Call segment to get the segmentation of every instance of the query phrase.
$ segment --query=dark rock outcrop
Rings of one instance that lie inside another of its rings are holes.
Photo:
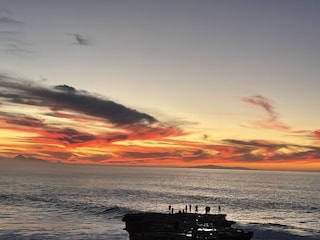
[[[123,219],[126,224],[125,230],[129,232],[130,240],[194,240],[198,239],[215,240],[250,240],[254,233],[244,231],[244,230],[232,228],[231,225],[236,222],[227,220],[225,214],[208,214],[186,213],[167,214],[157,213],[138,213],[136,214],[126,214]]]

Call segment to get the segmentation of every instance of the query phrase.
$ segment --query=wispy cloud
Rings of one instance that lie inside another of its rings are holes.
[[[3,16],[1,17],[0,15],[0,24],[21,24],[22,22],[18,20],[15,19],[15,18],[8,16]]]
[[[289,125],[285,124],[280,121],[277,113],[274,109],[274,107],[272,101],[263,96],[259,95],[255,95],[257,96],[246,97],[242,98],[243,101],[263,109],[266,114],[266,118],[261,120],[257,121],[254,122],[254,126],[260,128],[272,129],[281,130],[290,130],[291,128]]]
[[[0,24],[5,25],[18,25],[22,24],[22,21],[19,20],[15,18],[13,12],[9,9],[0,9]]]
[[[266,117],[265,118],[260,120],[254,121],[252,127],[265,129],[278,130],[283,131],[287,133],[305,137],[308,138],[320,138],[320,135],[319,130],[297,129],[295,129],[289,125],[280,121],[278,114],[275,110],[275,108],[273,102],[269,99],[263,96],[259,95],[255,95],[255,96],[248,97],[244,97],[241,99],[245,102],[258,107],[264,111],[266,115]]]
[[[73,36],[75,41],[74,44],[78,45],[87,46],[92,46],[92,42],[89,38],[89,37],[79,34],[76,33],[71,35]]]
[[[34,54],[34,52],[32,49],[32,45],[26,38],[25,34],[22,32],[14,30],[6,30],[4,31],[0,31],[0,46],[2,46],[3,51],[8,54],[17,56],[21,57],[30,56]]]

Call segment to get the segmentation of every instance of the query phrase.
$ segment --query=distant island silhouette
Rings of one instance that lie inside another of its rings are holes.
[[[0,160],[5,161],[5,160],[14,161],[24,161],[38,163],[52,163],[48,161],[43,159],[38,158],[26,157],[23,155],[19,154],[14,157],[6,157],[0,156]]]
[[[238,170],[254,170],[256,169],[241,167],[228,167],[216,165],[201,165],[197,166],[192,166],[187,168],[195,168],[210,169],[223,169]]]
[[[0,166],[5,167],[13,167],[17,168],[26,167],[47,166],[50,164],[52,164],[53,163],[42,159],[26,157],[22,155],[18,155],[14,157],[0,157]]]
[[[19,154],[14,157],[1,157],[0,155],[0,166],[14,166],[15,168],[24,167],[49,166],[48,165],[54,166],[52,165],[70,165],[74,164],[75,165],[79,165],[79,164],[71,163],[65,163],[57,161],[58,162],[53,162],[38,158],[26,157],[23,155]],[[186,166],[185,168],[209,169],[219,169],[238,170],[254,170],[256,169],[241,167],[228,167],[216,165],[199,165],[197,166]],[[81,165],[97,166],[98,165],[84,164],[80,164]],[[102,165],[105,166],[115,166],[113,165]],[[123,165],[126,167],[131,166],[129,165]],[[116,165],[121,167],[122,165]],[[140,167],[144,167],[142,164]],[[176,168],[173,165],[172,168]],[[136,165],[133,167],[137,167]]]

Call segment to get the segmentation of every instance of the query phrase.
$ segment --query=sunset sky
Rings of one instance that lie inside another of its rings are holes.
[[[184,166],[215,165],[233,167],[246,167],[259,169],[320,171],[320,13],[320,0],[270,0],[266,1],[246,0],[202,0],[198,1],[180,0],[104,0],[57,0],[53,1],[33,0],[1,0],[0,12],[0,157],[10,158],[20,154],[26,157],[38,158],[54,162],[93,164],[164,166]]]

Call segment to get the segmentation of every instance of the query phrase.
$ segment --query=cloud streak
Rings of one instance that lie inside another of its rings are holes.
[[[271,100],[263,96],[259,95],[255,95],[255,96],[248,97],[244,97],[241,99],[245,102],[263,109],[266,114],[266,118],[253,122],[253,127],[263,129],[267,129],[283,131],[289,133],[296,135],[301,135],[308,138],[313,138],[320,139],[320,131],[318,130],[294,129],[290,126],[289,125],[284,123],[279,120],[278,113],[275,111],[274,106]]]
[[[23,33],[15,31],[10,30],[6,30],[4,31],[0,31],[0,44],[4,46],[4,51],[9,54],[15,55],[21,57],[28,56],[34,53],[30,49],[30,45],[24,38],[24,37]],[[2,15],[4,16],[0,16],[0,26],[6,26],[10,28],[21,25],[24,23],[12,17],[12,14],[10,10],[6,10]]]
[[[0,17],[0,24],[21,24],[22,22],[11,17],[7,16],[2,16],[4,17]]]
[[[75,41],[74,44],[84,46],[92,46],[92,44],[89,38],[80,34],[72,34],[72,37],[73,35]]]
[[[274,109],[274,107],[271,101],[263,96],[259,95],[254,96],[241,98],[245,102],[263,109],[267,116],[266,119],[261,120],[254,122],[254,126],[260,128],[272,129],[281,130],[291,130],[290,126],[287,125],[283,123],[278,119],[278,115]]]
[[[29,56],[33,54],[34,52],[32,49],[32,44],[28,42],[24,34],[24,33],[17,31],[0,31],[0,44],[4,46],[3,47],[4,52],[14,55],[19,56]]]
[[[320,147],[315,146],[301,145],[297,144],[277,143],[268,141],[256,140],[247,141],[230,139],[226,139],[224,142],[233,147],[235,152],[235,153],[239,153],[235,159],[236,154],[232,154],[233,160],[238,159],[238,161],[242,161],[251,162],[249,161],[258,162],[268,161],[275,162],[283,161],[286,162],[293,162],[299,160],[320,159]]]

